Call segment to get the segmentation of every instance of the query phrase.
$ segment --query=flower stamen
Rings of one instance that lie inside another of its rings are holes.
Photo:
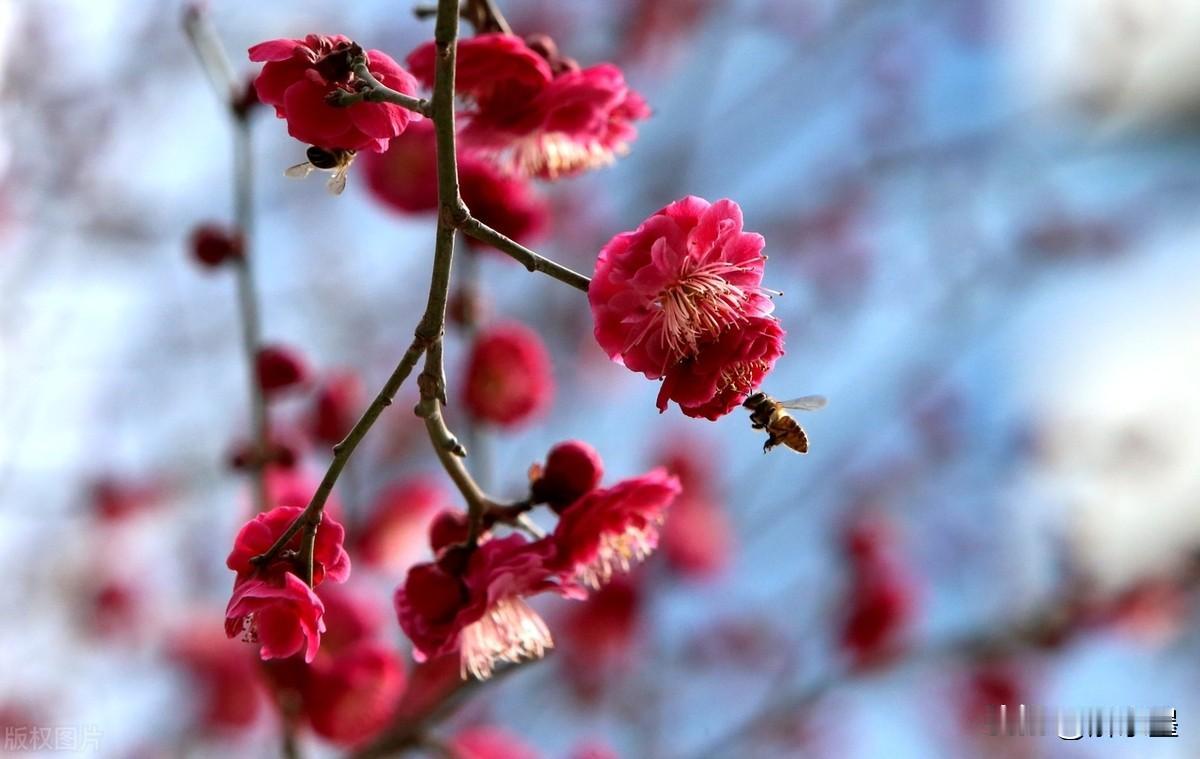
[[[488,679],[493,673],[495,664],[500,661],[515,663],[527,659],[539,659],[554,645],[551,635],[543,619],[520,597],[513,596],[502,599],[489,608],[482,618],[464,628],[462,634],[460,674],[464,678],[469,674],[480,680]]]
[[[642,527],[628,526],[624,532],[601,535],[598,551],[595,559],[577,570],[577,578],[590,588],[597,589],[606,584],[617,571],[627,572],[635,565],[647,558],[657,546],[657,526],[662,524],[664,518],[660,517],[653,522]]]

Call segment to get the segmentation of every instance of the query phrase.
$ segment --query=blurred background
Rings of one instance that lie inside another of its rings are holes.
[[[553,656],[489,684],[433,732],[441,736],[497,724],[542,756],[702,757],[757,756],[1195,756],[1200,751],[1195,558],[1200,547],[1200,58],[1200,6],[1189,0],[617,0],[602,2],[501,1],[517,34],[546,33],[583,65],[613,60],[654,109],[629,155],[609,169],[542,186],[552,222],[534,249],[588,274],[603,243],[685,194],[738,201],[748,230],[763,233],[788,351],[763,389],[779,398],[822,392],[829,408],[803,417],[812,453],[771,452],[740,411],[714,423],[655,411],[656,385],[606,361],[580,294],[486,251],[471,255],[489,321],[520,320],[538,331],[554,359],[554,403],[536,421],[515,429],[487,429],[450,406],[450,426],[469,431],[477,473],[497,495],[519,497],[529,468],[557,440],[585,438],[605,456],[608,482],[666,463],[684,476],[689,494],[675,507],[658,554],[628,581],[586,604],[539,603],[559,644]],[[182,32],[183,4],[141,0],[0,2],[3,91],[0,148],[0,553],[6,561],[0,646],[0,725],[10,740],[39,728],[74,730],[82,753],[134,757],[276,754],[280,719],[256,679],[252,650],[221,635],[231,580],[223,562],[237,528],[252,512],[248,483],[228,462],[251,425],[233,274],[196,265],[188,242],[198,224],[232,222],[233,129]],[[304,150],[265,107],[253,115],[255,229],[250,243],[265,340],[297,349],[312,368],[309,386],[271,405],[274,427],[302,442],[336,378],[374,394],[406,346],[423,306],[432,249],[432,217],[396,214],[369,192],[357,165],[342,197],[282,175]],[[336,493],[353,538],[380,524],[392,531],[392,554],[420,559],[427,502],[410,494],[420,481],[453,495],[413,416],[411,383],[350,464]],[[241,76],[253,74],[245,48],[269,38],[341,33],[400,60],[433,31],[406,2],[210,1],[207,12]],[[988,737],[991,704],[1179,709],[1179,739]],[[367,560],[351,547],[356,573],[346,589],[381,617],[379,636],[407,649],[389,606],[405,564]],[[452,400],[470,336],[456,329],[446,348]],[[327,445],[308,440],[297,466],[318,478],[328,461]],[[338,755],[338,748],[301,728],[305,754]]]

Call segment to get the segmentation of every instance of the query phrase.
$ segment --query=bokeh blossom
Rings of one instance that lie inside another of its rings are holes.
[[[465,406],[477,420],[503,426],[515,426],[527,421],[548,407],[553,398],[554,384],[550,360],[542,340],[533,330],[515,321],[490,326],[478,334],[467,361],[463,400]]]
[[[390,571],[401,571],[427,555],[426,540],[433,519],[442,510],[450,506],[448,496],[442,487],[425,478],[412,478],[395,482],[385,487],[372,503],[369,513],[356,533],[357,556],[373,568]]]
[[[361,380],[355,372],[341,371],[329,375],[322,380],[313,399],[309,420],[309,432],[314,440],[329,445],[334,445],[344,439],[358,419],[364,406],[365,389]]]
[[[527,180],[502,168],[480,151],[459,142],[457,149],[460,195],[474,218],[514,240],[527,244],[534,242],[542,236],[549,223],[549,206]],[[392,139],[385,152],[367,155],[365,162],[366,183],[373,196],[390,209],[405,214],[433,213],[438,208],[435,134],[431,121],[412,124],[401,136]]]
[[[318,661],[305,681],[302,696],[305,716],[315,733],[339,745],[354,746],[369,740],[390,722],[395,713],[405,689],[406,680],[403,662],[392,646],[366,641],[326,661]]]
[[[870,666],[881,662],[899,652],[917,609],[917,586],[896,552],[895,539],[887,523],[879,516],[858,517],[850,526],[845,536],[845,549],[850,568],[851,578],[841,629],[841,644],[856,666]]]
[[[295,349],[284,345],[266,345],[259,349],[255,358],[255,370],[258,383],[263,393],[269,396],[281,393],[301,386],[309,381],[312,372],[307,361],[301,353]]]
[[[243,242],[240,234],[233,230],[217,224],[204,224],[194,229],[189,239],[189,251],[194,261],[205,268],[216,268],[226,263],[241,258],[243,254]]]

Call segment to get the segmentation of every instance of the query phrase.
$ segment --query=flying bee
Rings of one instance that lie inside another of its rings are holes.
[[[345,188],[347,180],[347,174],[355,156],[355,151],[338,149],[326,149],[311,145],[306,152],[307,161],[290,167],[284,171],[285,176],[292,178],[305,178],[314,170],[333,172],[327,184],[327,189],[331,194],[340,195]]]
[[[749,396],[742,405],[749,410],[753,429],[766,429],[768,438],[763,447],[764,454],[782,443],[798,453],[807,453],[809,448],[807,435],[800,425],[786,410],[817,410],[825,406],[827,401],[823,396],[811,395],[781,402],[761,392]]]

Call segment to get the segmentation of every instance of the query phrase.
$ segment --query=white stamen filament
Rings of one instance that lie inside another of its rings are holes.
[[[513,596],[502,599],[489,608],[481,619],[463,629],[462,636],[460,674],[464,679],[469,674],[480,680],[485,680],[493,674],[495,664],[500,661],[515,663],[525,659],[540,659],[554,644],[545,622],[519,597]]]
[[[660,293],[653,303],[658,308],[640,332],[629,341],[631,346],[642,340],[651,331],[658,330],[669,355],[689,357],[695,354],[702,339],[718,336],[728,329],[744,322],[743,307],[751,292],[729,282],[726,277],[746,268],[723,260],[698,265],[694,259],[686,258],[683,262],[677,279]]]
[[[602,535],[598,554],[593,561],[577,570],[577,578],[592,589],[598,589],[610,580],[617,569],[626,572],[650,555],[656,546],[656,526],[649,525],[645,528],[628,527],[623,533],[610,533]],[[656,524],[661,524],[663,519],[659,517]]]
[[[577,171],[611,165],[617,157],[628,152],[628,146],[622,143],[609,148],[597,141],[580,143],[561,133],[536,134],[515,143],[507,162],[508,168],[515,173],[526,176],[545,174],[551,179]]]
[[[718,386],[721,391],[731,389],[737,392],[749,392],[754,386],[755,373],[764,374],[769,370],[766,362],[760,360],[751,362],[739,363],[725,369],[722,373]]]

